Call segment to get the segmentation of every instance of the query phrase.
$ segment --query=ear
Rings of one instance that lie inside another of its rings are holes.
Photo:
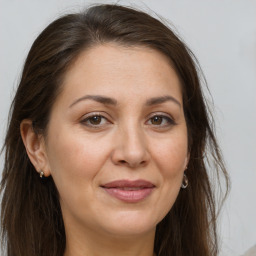
[[[184,162],[184,170],[186,170],[190,159],[190,152],[188,152]]]
[[[48,160],[45,148],[45,142],[43,136],[40,134],[35,133],[35,132],[32,125],[32,121],[27,119],[25,119],[21,122],[20,127],[20,131],[23,142],[26,149],[27,154],[31,162],[39,174],[42,170],[44,172],[44,176],[46,176],[46,177],[50,175],[50,169],[48,164]]]

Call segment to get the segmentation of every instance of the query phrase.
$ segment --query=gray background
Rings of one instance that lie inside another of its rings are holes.
[[[173,23],[182,37],[187,43],[198,58],[207,79],[215,104],[215,113],[217,133],[232,181],[232,189],[223,209],[219,225],[222,241],[222,249],[221,256],[235,256],[243,253],[256,242],[256,188],[255,184],[256,178],[256,99],[256,0],[155,0],[134,1],[119,1],[120,4],[135,5],[150,13],[155,12],[166,18]],[[30,0],[0,0],[0,141],[2,145],[6,128],[8,110],[17,85],[25,57],[32,43],[41,30],[50,22],[61,14],[80,9],[84,6],[93,3],[114,2],[110,1],[46,0],[42,1]],[[0,164],[1,170],[3,165],[3,155]]]

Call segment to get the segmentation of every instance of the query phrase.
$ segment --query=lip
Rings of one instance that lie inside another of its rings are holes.
[[[122,201],[126,202],[135,203],[143,200],[150,195],[155,187],[155,185],[148,181],[144,180],[133,180],[135,181],[127,180],[117,180],[105,184],[100,186],[110,195]]]

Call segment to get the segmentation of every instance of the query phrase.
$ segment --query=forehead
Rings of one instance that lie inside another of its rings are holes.
[[[124,95],[132,92],[134,96],[148,93],[153,95],[156,94],[165,94],[167,90],[172,90],[175,97],[181,97],[181,88],[179,79],[175,71],[172,67],[170,60],[163,54],[156,50],[146,47],[126,47],[114,44],[108,44],[95,46],[82,52],[70,67],[64,76],[63,91],[69,98],[84,94],[88,92],[112,95],[119,93]]]

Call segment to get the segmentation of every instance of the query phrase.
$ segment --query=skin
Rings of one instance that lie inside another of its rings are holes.
[[[166,57],[157,51],[144,47],[124,47],[112,44],[107,44],[94,47],[82,53],[66,73],[62,90],[53,107],[46,137],[34,134],[30,120],[24,120],[21,125],[21,134],[29,156],[37,171],[43,170],[45,176],[52,175],[60,195],[60,200],[66,232],[67,243],[65,256],[106,255],[122,255],[153,256],[155,228],[172,207],[180,190],[184,172],[189,158],[187,140],[187,130],[182,103],[182,96],[180,82],[177,75]],[[155,185],[151,194],[143,200],[133,203],[124,202],[108,194],[100,185],[119,179],[133,180],[142,179],[149,181]],[[116,104],[101,103],[91,98],[83,99],[87,95],[98,95],[112,98]],[[152,102],[152,98],[165,97],[161,102]]]

